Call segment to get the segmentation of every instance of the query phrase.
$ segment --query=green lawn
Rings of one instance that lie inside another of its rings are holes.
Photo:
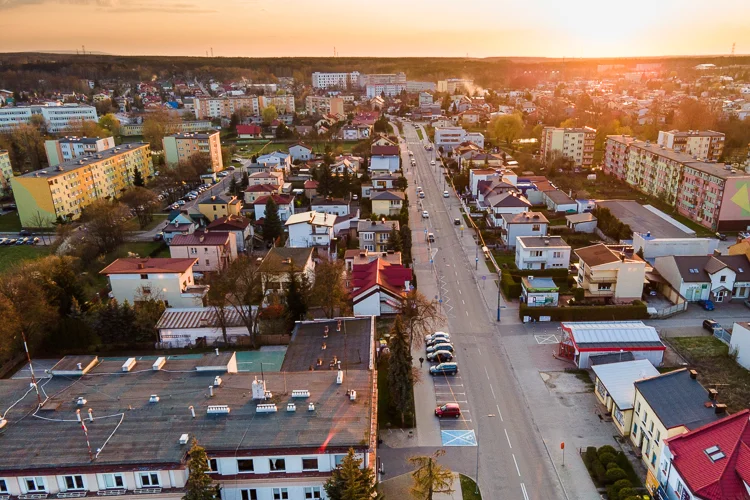
[[[459,474],[462,491],[462,496],[463,500],[481,500],[482,498],[481,492],[477,492],[476,482],[471,478],[463,474]]]
[[[509,268],[514,269],[515,267],[515,253],[511,251],[506,251],[492,250],[492,253],[498,265],[502,267],[505,263]]]
[[[48,246],[11,245],[13,246],[0,246],[0,274],[6,271],[15,264],[23,260],[36,259],[49,255],[50,251]]]
[[[0,216],[0,232],[19,232],[22,228],[19,217],[17,212],[13,212]]]
[[[134,217],[127,222],[125,229],[128,231],[149,231],[162,224],[167,220],[168,214],[164,213],[155,213],[151,222],[149,223],[143,228],[139,227],[138,218]]]
[[[422,131],[420,127],[416,127],[416,131],[418,136],[420,140],[423,140],[423,135]]]

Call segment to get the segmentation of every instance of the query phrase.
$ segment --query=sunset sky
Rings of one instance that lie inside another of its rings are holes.
[[[204,56],[212,46],[215,56],[331,56],[335,45],[340,56],[465,56],[476,57],[509,56],[584,57],[728,54],[736,41],[736,54],[750,54],[750,0],[630,0],[619,2],[592,0],[428,0],[384,0],[364,3],[350,0],[20,0],[0,0],[0,52],[55,50],[73,51],[85,44],[87,50],[116,54],[146,54]]]

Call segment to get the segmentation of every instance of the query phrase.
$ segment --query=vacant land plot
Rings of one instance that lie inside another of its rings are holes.
[[[707,388],[716,388],[719,392],[719,401],[727,404],[730,412],[734,412],[750,406],[750,372],[739,365],[728,353],[728,346],[712,336],[702,336],[700,337],[675,337],[668,339],[676,351],[684,357],[692,369],[697,369],[700,383]]]
[[[12,245],[10,246],[0,246],[0,273],[4,272],[14,265],[21,261],[39,258],[49,255],[50,251],[49,247],[45,246]]]
[[[638,232],[645,233],[650,231],[653,236],[659,238],[677,238],[692,237],[696,234],[690,234],[645,208],[640,204],[634,201],[626,200],[609,200],[597,202],[597,206],[608,208],[614,216],[618,218],[622,223],[629,225],[634,232]]]
[[[17,212],[12,212],[4,215],[0,215],[0,232],[17,232],[21,230],[21,226],[20,219]]]

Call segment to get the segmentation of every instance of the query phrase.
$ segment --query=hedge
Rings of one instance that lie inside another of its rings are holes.
[[[519,318],[522,319],[527,316],[538,321],[541,316],[547,316],[551,318],[551,321],[609,321],[632,320],[646,319],[649,317],[646,306],[643,302],[637,301],[630,305],[593,306],[553,307],[531,307],[522,303],[519,308]]]
[[[501,277],[501,288],[504,295],[506,299],[516,299],[521,296],[522,290],[520,280],[518,281],[514,280],[513,276],[506,270],[503,270]]]

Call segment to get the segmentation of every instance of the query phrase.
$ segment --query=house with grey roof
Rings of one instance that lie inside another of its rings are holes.
[[[683,256],[675,255],[656,257],[654,267],[669,284],[689,301],[710,300],[718,304],[724,303],[734,299],[745,300],[750,296],[750,262],[745,254],[739,255],[713,255]]]
[[[570,265],[571,247],[559,236],[523,236],[516,239],[515,265],[520,269],[539,270],[553,268],[566,268]]]

